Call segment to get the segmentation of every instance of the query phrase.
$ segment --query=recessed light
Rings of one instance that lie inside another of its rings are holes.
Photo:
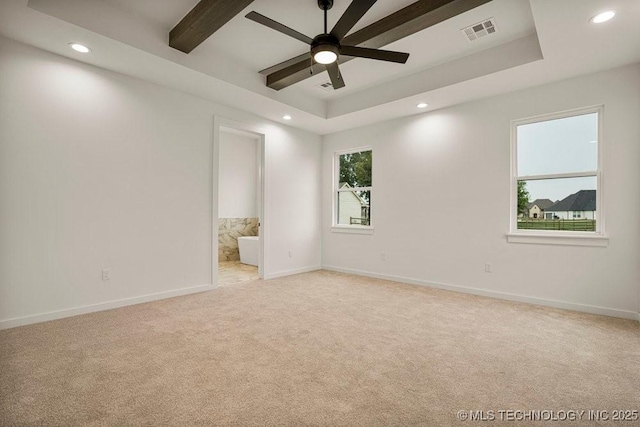
[[[288,115],[284,115],[282,118],[285,120],[291,120],[292,118],[291,116],[287,114]]]
[[[616,13],[612,10],[608,10],[610,11],[605,11],[594,16],[591,20],[592,23],[599,24],[608,21],[614,17]]]
[[[69,43],[69,46],[74,50],[81,53],[87,53],[91,52],[91,49],[84,45],[77,43]]]
[[[425,108],[429,105],[426,103],[422,102],[418,104],[417,103],[417,108],[423,109],[421,108]]]

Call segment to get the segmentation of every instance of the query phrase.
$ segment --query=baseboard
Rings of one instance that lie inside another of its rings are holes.
[[[518,302],[576,311],[594,314],[640,321],[640,313],[636,312],[608,308],[560,301],[493,291],[476,288],[445,284],[418,279],[374,273],[360,270],[324,265],[321,267],[326,270],[368,277],[415,285],[441,289]]]
[[[298,269],[289,270],[272,273],[264,275],[264,280],[274,279],[287,276],[315,271],[322,269],[323,268],[319,265],[315,266],[311,266]]]
[[[213,285],[207,284],[198,286],[157,293],[111,301],[45,313],[23,317],[4,320],[0,320],[0,330],[42,322],[95,312],[153,301],[179,296],[202,292],[215,289]]]

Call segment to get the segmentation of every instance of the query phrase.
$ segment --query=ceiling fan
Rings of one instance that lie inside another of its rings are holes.
[[[324,64],[329,75],[334,89],[345,87],[337,62],[340,55],[365,58],[405,64],[410,54],[400,52],[345,45],[340,44],[346,35],[368,10],[372,7],[376,0],[353,0],[347,9],[330,32],[327,31],[327,11],[333,7],[333,0],[317,0],[319,8],[324,11],[324,32],[312,38],[254,11],[247,14],[247,18],[310,45],[310,58],[317,63]]]

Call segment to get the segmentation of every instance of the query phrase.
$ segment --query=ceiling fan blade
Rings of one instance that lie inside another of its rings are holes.
[[[392,51],[351,46],[341,46],[340,51],[342,55],[365,58],[380,60],[391,62],[402,63],[402,64],[406,63],[409,57],[408,53]]]
[[[334,89],[338,89],[344,87],[345,85],[344,81],[337,62],[333,62],[333,63],[325,65],[330,78],[332,85]]]
[[[341,40],[373,5],[377,0],[353,0],[352,2],[331,31],[331,34],[339,40]]]
[[[248,13],[245,17],[255,22],[259,23],[284,34],[294,38],[307,44],[312,45],[313,39],[286,26],[254,11],[253,12]]]

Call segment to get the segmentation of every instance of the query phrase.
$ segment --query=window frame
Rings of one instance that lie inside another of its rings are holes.
[[[603,104],[553,113],[544,114],[521,119],[511,120],[510,131],[510,160],[511,164],[510,175],[510,228],[507,237],[508,242],[517,243],[552,244],[587,246],[608,246],[608,238],[605,232],[604,191],[603,166],[604,152],[604,139],[603,134],[604,108]],[[598,136],[597,159],[597,169],[592,171],[519,176],[517,168],[518,161],[517,150],[517,130],[519,126],[584,115],[597,113]],[[580,177],[596,177],[596,208],[597,216],[595,232],[581,231],[525,230],[517,228],[518,213],[517,208],[517,181],[524,181],[566,178],[578,178]]]
[[[371,214],[373,205],[372,201],[373,187],[373,146],[362,146],[359,147],[336,151],[334,153],[333,163],[332,196],[332,224],[331,228],[332,232],[358,234],[373,234],[374,229]],[[372,171],[371,169],[372,179],[371,186],[365,187],[351,187],[348,189],[339,189],[340,156],[348,154],[364,152],[371,151],[372,155]],[[352,224],[338,224],[338,213],[339,193],[348,191],[370,191],[369,212],[370,220],[367,226]]]

